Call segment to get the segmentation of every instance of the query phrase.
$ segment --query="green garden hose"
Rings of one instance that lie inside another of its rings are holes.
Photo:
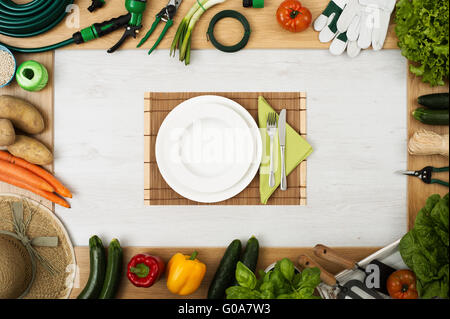
[[[0,2],[0,34],[7,36],[18,38],[23,38],[35,36],[49,31],[62,21],[67,14],[66,9],[68,5],[73,4],[74,0],[34,0],[25,4],[18,4],[10,0],[4,0]],[[47,46],[38,48],[23,48],[13,47],[3,43],[3,45],[14,51],[26,53],[32,53],[43,52],[56,49],[76,42],[72,37],[62,42]]]
[[[73,4],[74,0],[34,0],[25,4],[18,4],[10,0],[0,0],[0,35],[3,35],[18,38],[23,38],[35,36],[46,32],[50,30],[63,20],[67,13],[66,10],[69,5]],[[137,30],[142,27],[141,23],[143,14],[146,8],[147,0],[125,0],[125,7],[129,13],[100,23],[95,23],[73,34],[71,38],[55,44],[37,48],[22,48],[11,46],[1,42],[2,45],[13,51],[24,53],[36,53],[50,51],[72,44],[81,44],[101,37],[121,28],[126,27],[125,34],[117,44],[107,52],[112,53],[130,36],[136,37]]]

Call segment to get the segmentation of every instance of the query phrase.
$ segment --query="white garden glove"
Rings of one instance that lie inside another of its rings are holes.
[[[319,32],[319,41],[323,43],[332,41],[329,50],[334,55],[341,55],[347,48],[347,54],[351,57],[355,57],[360,53],[360,49],[357,45],[355,41],[349,41],[346,34],[346,30],[339,31],[337,27],[337,23],[341,15],[349,0],[332,0],[318,18],[314,22],[314,29]]]
[[[396,0],[349,0],[337,22],[337,28],[339,32],[347,32],[348,41],[356,41],[359,48],[366,49],[372,45],[374,50],[381,50],[385,41],[389,25],[391,14],[395,6]]]

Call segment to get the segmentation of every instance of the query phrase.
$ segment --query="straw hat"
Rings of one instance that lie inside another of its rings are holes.
[[[51,211],[41,204],[33,200],[8,194],[9,195],[0,195],[0,299],[24,298],[29,299],[59,299],[68,298],[73,286],[75,274],[75,256],[72,244],[64,227]]]

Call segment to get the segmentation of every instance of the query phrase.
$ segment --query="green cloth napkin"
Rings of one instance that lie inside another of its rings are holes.
[[[266,130],[267,118],[268,114],[275,111],[261,95],[258,100],[258,119],[263,145],[262,160],[260,168],[260,196],[262,204],[267,204],[267,201],[280,184],[281,178],[281,153],[279,145],[278,132],[274,137],[274,159],[275,181],[275,185],[273,188],[269,187],[270,144],[270,140]],[[286,174],[288,175],[305,159],[313,152],[311,145],[307,142],[288,124],[286,126]]]

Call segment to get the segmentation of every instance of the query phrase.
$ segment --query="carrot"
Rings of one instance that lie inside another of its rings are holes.
[[[47,171],[39,166],[38,166],[20,158],[14,156],[4,151],[0,151],[0,159],[19,166],[29,170],[35,174],[42,178],[50,184],[55,190],[59,194],[65,197],[72,198],[72,195],[69,189],[68,189],[51,174]]]
[[[70,204],[65,201],[65,200],[54,193],[46,191],[36,187],[32,186],[21,180],[13,176],[9,175],[0,174],[0,181],[16,186],[20,188],[28,190],[55,203],[67,208],[70,208]]]
[[[0,159],[0,174],[7,175],[14,177],[19,180],[21,180],[31,186],[50,192],[55,192],[54,188],[43,179],[26,169],[21,167],[7,162]]]

